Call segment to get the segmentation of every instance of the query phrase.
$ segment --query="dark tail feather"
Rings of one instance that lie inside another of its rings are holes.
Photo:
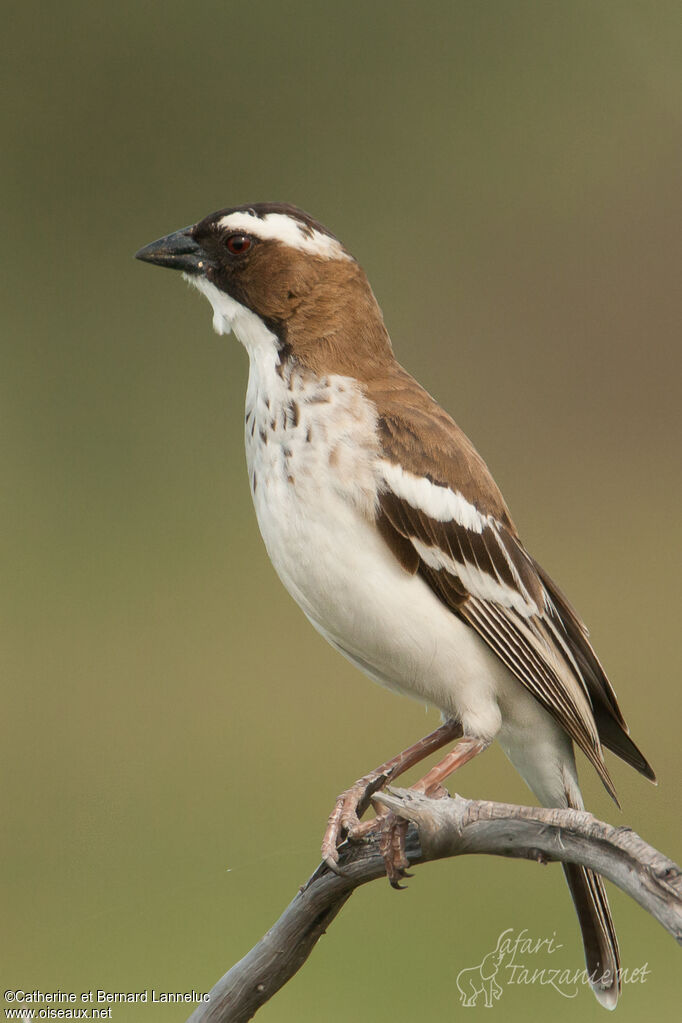
[[[600,739],[603,745],[633,767],[651,781],[655,783],[656,779],[655,773],[644,756],[629,736],[613,717],[597,705],[594,706],[594,714]]]
[[[620,959],[617,939],[604,887],[601,878],[591,870],[571,863],[563,863],[563,868],[576,910],[581,929],[588,974],[593,991],[598,1000],[605,1008],[615,1009],[621,987],[620,978]]]
[[[589,641],[587,630],[578,615],[559,588],[537,562],[533,563],[554,604],[554,609],[569,641],[571,651],[579,670],[577,676],[587,687],[601,743],[650,780],[656,782],[655,772],[629,735],[627,725],[619,708],[615,694],[601,665]]]

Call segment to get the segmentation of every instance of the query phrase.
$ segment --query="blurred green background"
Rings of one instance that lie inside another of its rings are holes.
[[[369,684],[313,631],[279,584],[259,540],[243,465],[242,422],[247,357],[233,339],[213,336],[209,306],[176,276],[133,262],[136,248],[225,204],[278,199],[300,204],[339,235],[365,266],[383,308],[398,356],[472,435],[508,499],[523,538],[585,616],[636,738],[659,772],[658,789],[610,758],[624,811],[620,816],[583,760],[582,777],[589,807],[679,858],[679,591],[680,427],[682,13],[677,2],[319,2],[75,2],[6,5],[1,46],[3,250],[2,296],[3,654],[3,988],[206,990],[271,924],[316,864],[323,825],[337,792],[436,724],[436,715]],[[506,927],[556,939],[565,948],[542,966],[582,967],[578,930],[560,869],[480,857],[421,867],[404,895],[379,882],[356,894],[297,978],[259,1014],[263,1021],[452,1019],[459,1013],[455,975],[480,961]],[[651,969],[647,983],[626,986],[618,1012],[621,1021],[679,1018],[679,951],[657,923],[611,888],[624,965]],[[542,1013],[557,1020],[605,1018],[587,990],[572,1000],[539,985],[507,988],[495,1011],[511,1021]],[[465,794],[527,803],[529,795],[498,749],[463,771],[455,787]],[[187,1007],[113,1009],[118,1022],[184,1021]]]

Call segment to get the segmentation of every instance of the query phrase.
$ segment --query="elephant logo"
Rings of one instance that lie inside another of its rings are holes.
[[[498,948],[486,955],[477,966],[462,969],[457,975],[456,982],[460,995],[460,999],[463,1007],[472,1007],[476,1005],[480,995],[483,994],[485,1007],[489,1008],[493,1007],[494,1001],[501,997],[503,989],[496,979],[497,974],[505,953]]]

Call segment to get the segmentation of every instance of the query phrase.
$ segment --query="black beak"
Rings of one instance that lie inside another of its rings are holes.
[[[192,274],[200,274],[204,272],[207,264],[207,259],[204,250],[196,243],[191,234],[193,227],[189,227],[173,233],[149,244],[138,251],[135,255],[136,259],[161,266],[183,271]]]

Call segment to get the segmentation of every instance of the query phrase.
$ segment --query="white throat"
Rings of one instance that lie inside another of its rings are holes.
[[[278,346],[277,336],[270,331],[259,317],[245,306],[222,291],[204,277],[190,274],[183,274],[186,280],[208,298],[213,310],[213,328],[220,335],[232,332],[244,346],[251,358],[276,353]]]

